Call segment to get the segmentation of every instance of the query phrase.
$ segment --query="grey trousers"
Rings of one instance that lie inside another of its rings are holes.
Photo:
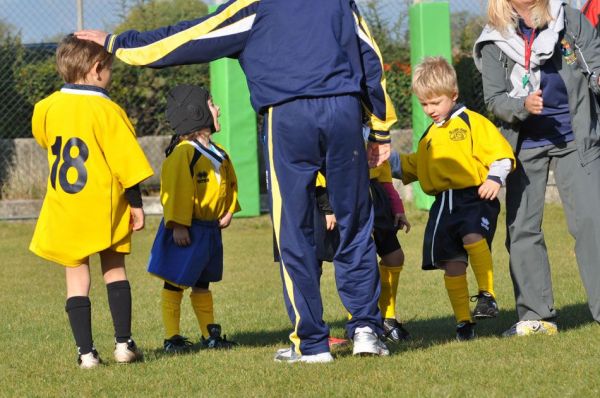
[[[507,240],[506,245],[510,255],[510,269],[516,303],[516,309],[519,320],[529,320],[552,319],[557,315],[554,305],[550,267],[543,233],[541,228],[543,215],[546,187],[551,159],[555,160],[554,174],[566,217],[569,231],[575,239],[575,250],[581,278],[587,294],[589,307],[594,319],[600,323],[600,157],[582,167],[574,142],[572,142],[561,148],[554,146],[520,150],[517,156],[518,162],[516,170],[508,176],[506,184],[507,192],[506,200],[507,216]]]

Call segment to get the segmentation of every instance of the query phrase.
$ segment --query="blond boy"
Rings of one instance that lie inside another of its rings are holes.
[[[493,285],[492,259],[490,250],[500,206],[497,196],[500,188],[509,172],[514,168],[515,161],[511,147],[492,123],[484,117],[457,103],[458,93],[456,74],[452,66],[443,57],[428,57],[414,69],[412,88],[425,112],[433,121],[421,138],[416,152],[408,155],[400,155],[402,181],[408,183],[418,180],[425,193],[435,196],[424,236],[422,269],[443,269],[445,273],[444,280],[457,323],[456,337],[459,341],[475,339],[474,325],[469,306],[469,294],[466,275],[466,270],[469,260],[479,286],[473,318],[482,319],[496,316],[498,312]]]

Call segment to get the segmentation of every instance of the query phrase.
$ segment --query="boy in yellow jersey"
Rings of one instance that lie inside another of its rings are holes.
[[[490,250],[500,206],[497,195],[508,174],[514,169],[515,163],[514,155],[509,144],[492,123],[484,117],[457,103],[458,91],[455,71],[443,57],[428,57],[414,69],[412,87],[425,112],[433,121],[420,139],[416,153],[400,156],[402,182],[406,184],[418,180],[425,193],[436,196],[431,208],[425,232],[423,254],[423,269],[443,269],[445,273],[445,284],[457,323],[456,337],[459,341],[475,339],[474,326],[469,307],[469,294],[466,276],[466,270],[469,260],[479,286],[478,302],[472,317],[479,319],[496,316],[498,312],[493,285],[492,259]]]
[[[90,281],[89,256],[99,252],[104,280],[107,286],[108,300],[115,331],[115,360],[122,364],[140,359],[142,355],[131,338],[131,293],[125,270],[124,255],[130,252],[132,232],[144,228],[144,215],[139,183],[152,175],[153,171],[136,140],[135,132],[124,111],[108,98],[107,88],[110,82],[113,56],[98,45],[69,35],[62,40],[58,47],[56,56],[59,73],[66,83],[61,89],[36,104],[32,120],[32,130],[35,139],[42,148],[47,149],[50,172],[45,198],[29,249],[41,257],[65,266],[67,291],[66,310],[78,350],[78,363],[81,368],[94,368],[101,362],[93,343],[91,325]]]
[[[164,351],[169,352],[180,352],[190,348],[193,344],[180,334],[180,311],[184,288],[191,287],[190,299],[202,333],[201,344],[203,348],[231,348],[235,343],[221,336],[221,326],[214,323],[213,300],[208,283],[222,280],[223,269],[223,253],[221,230],[230,224],[233,214],[240,210],[237,198],[237,181],[233,166],[226,152],[219,146],[211,141],[211,135],[221,129],[218,121],[219,107],[213,104],[210,93],[201,87],[190,85],[180,85],[170,90],[167,101],[167,118],[175,133],[167,150],[161,173],[161,200],[164,212],[164,218],[159,227],[149,260],[148,271],[164,280],[161,303],[165,330]]]

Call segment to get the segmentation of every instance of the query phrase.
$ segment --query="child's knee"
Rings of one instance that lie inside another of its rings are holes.
[[[402,250],[403,249],[397,249],[397,250],[382,257],[382,265],[384,265],[388,267],[399,267],[403,266],[405,258],[404,254]]]
[[[468,245],[476,243],[484,239],[484,237],[480,234],[475,233],[471,233],[466,235],[463,237],[463,243],[464,245]]]
[[[445,270],[445,275],[450,277],[454,276],[458,276],[466,274],[467,263],[460,261],[450,261],[442,263],[441,268]]]

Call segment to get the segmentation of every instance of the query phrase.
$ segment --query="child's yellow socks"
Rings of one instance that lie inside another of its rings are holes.
[[[445,285],[455,316],[457,323],[462,322],[471,321],[471,315],[469,305],[469,295],[466,274],[456,276],[444,276]]]
[[[395,318],[396,314],[395,313],[396,298],[398,286],[399,275],[403,268],[403,265],[395,266],[386,266],[380,262],[379,266],[380,276],[381,291],[379,299],[379,307],[382,314],[383,318]]]
[[[190,298],[193,309],[197,318],[200,329],[203,336],[206,340],[209,336],[208,327],[209,324],[214,324],[213,300],[211,291],[205,291],[207,292],[195,293],[191,292]]]
[[[485,291],[491,294],[495,298],[493,282],[493,263],[490,249],[486,240],[483,239],[475,243],[469,244],[465,244],[464,247],[468,254],[470,263],[477,281],[479,292]]]
[[[180,320],[181,304],[183,295],[183,291],[177,291],[165,289],[162,289],[161,298],[161,303],[163,323],[165,328],[165,340],[180,334]]]

